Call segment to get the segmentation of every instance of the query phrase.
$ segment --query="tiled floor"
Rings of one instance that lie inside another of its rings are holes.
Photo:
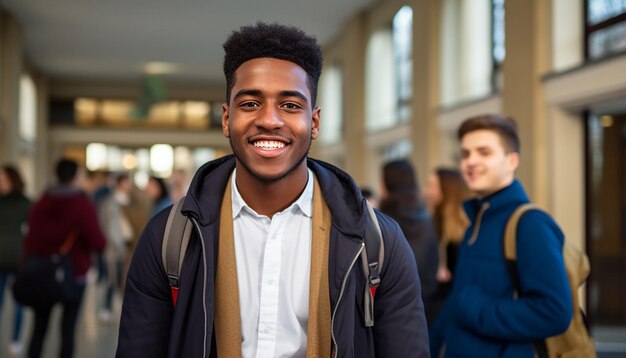
[[[103,296],[103,287],[96,286],[93,282],[93,277],[90,276],[90,282],[88,286],[77,328],[77,334],[75,358],[113,358],[116,349],[121,301],[118,297],[115,302],[112,320],[106,323],[98,320],[98,308]],[[597,342],[598,358],[626,358],[626,327],[620,328],[600,327],[593,330],[593,334]],[[22,340],[24,347],[22,354],[18,355],[9,354],[9,339],[11,332],[13,305],[12,297],[7,291],[5,299],[5,304],[2,310],[0,325],[0,358],[26,357],[26,348],[30,334],[32,314],[27,310],[22,336]],[[42,358],[57,358],[59,345],[59,323],[60,309],[55,309],[46,340]]]
[[[111,322],[99,322],[98,315],[98,308],[103,296],[103,287],[97,287],[91,278],[92,283],[88,284],[82,307],[82,312],[77,325],[75,354],[75,358],[110,358],[114,357],[117,341],[117,334],[119,325],[120,299],[116,300]],[[6,291],[5,304],[2,309],[0,327],[0,357],[26,357],[26,351],[32,327],[32,313],[27,309],[22,335],[23,350],[21,354],[15,356],[9,352],[9,342],[12,331],[13,301],[10,293]],[[42,358],[58,358],[59,340],[60,306],[53,311],[53,317],[49,325],[43,352]]]

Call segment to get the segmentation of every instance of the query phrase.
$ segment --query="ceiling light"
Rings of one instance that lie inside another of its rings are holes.
[[[158,75],[175,73],[179,71],[179,66],[175,64],[171,63],[163,62],[149,62],[144,65],[144,72],[147,74]]]

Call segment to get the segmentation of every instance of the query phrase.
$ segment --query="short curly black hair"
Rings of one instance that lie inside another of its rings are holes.
[[[234,85],[234,72],[246,61],[258,58],[274,58],[292,62],[303,68],[307,74],[307,85],[311,93],[313,108],[316,101],[318,83],[323,63],[321,50],[315,38],[308,35],[298,28],[275,23],[269,24],[259,22],[254,25],[242,27],[231,34],[223,45],[225,52],[223,68],[226,79],[227,86],[226,101],[230,102],[230,93]]]

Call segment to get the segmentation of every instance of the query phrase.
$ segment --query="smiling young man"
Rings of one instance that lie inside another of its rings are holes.
[[[515,285],[505,262],[503,246],[505,224],[515,209],[529,200],[520,182],[513,177],[520,160],[520,144],[515,123],[512,119],[495,115],[484,115],[466,120],[457,131],[461,146],[461,171],[468,186],[478,197],[463,204],[471,222],[460,248],[452,291],[445,304],[441,314],[430,333],[432,355],[437,357],[445,346],[445,357],[534,357],[534,342],[559,334],[566,330],[572,318],[572,300],[562,255],[563,235],[556,223],[543,211],[531,210],[522,216],[517,228],[517,272],[519,279],[519,294],[515,295]]]
[[[195,226],[183,264],[176,307],[172,303],[169,283],[161,259],[161,249],[168,211],[159,214],[148,224],[136,249],[128,275],[121,320],[117,357],[328,357],[429,357],[428,339],[415,260],[398,225],[386,216],[377,213],[385,243],[384,264],[374,304],[374,327],[366,326],[364,318],[365,295],[370,293],[358,258],[364,247],[364,236],[369,218],[364,198],[351,177],[334,166],[307,157],[312,141],[317,138],[320,124],[320,110],[316,105],[317,86],[322,66],[321,52],[315,40],[296,28],[275,24],[258,24],[233,32],[224,45],[225,52],[224,69],[228,89],[222,119],[223,133],[229,140],[234,154],[205,164],[195,175],[181,211]]]

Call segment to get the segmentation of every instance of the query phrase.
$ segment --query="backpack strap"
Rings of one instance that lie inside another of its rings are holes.
[[[184,196],[172,206],[169,213],[164,234],[162,248],[162,261],[171,288],[173,305],[176,306],[180,276],[183,261],[191,235],[192,225],[187,218],[181,212]],[[371,328],[374,324],[374,298],[381,281],[380,274],[384,261],[384,241],[378,220],[372,206],[366,201],[369,219],[364,241],[365,247],[360,256],[366,281],[368,286],[365,292],[365,302],[364,306],[365,326]]]
[[[162,260],[165,272],[167,274],[172,294],[172,301],[175,308],[178,296],[179,280],[183,261],[189,242],[193,226],[186,216],[182,214],[181,210],[184,196],[171,206],[168,217],[163,238],[162,249]]]
[[[526,203],[519,206],[510,216],[505,227],[505,230],[503,246],[507,269],[513,282],[515,290],[514,296],[518,298],[521,287],[519,276],[516,264],[517,254],[517,230],[518,224],[523,214],[531,210],[541,210],[535,203]],[[533,341],[534,350],[535,348],[536,357],[543,358],[547,358],[548,356],[546,342],[543,340]]]
[[[539,210],[539,207],[533,203],[526,203],[519,206],[511,215],[508,220],[505,228],[504,245],[504,249],[505,259],[508,261],[516,261],[516,239],[517,225],[523,214],[530,210]]]
[[[382,269],[384,261],[384,243],[379,223],[373,208],[367,200],[365,200],[369,217],[367,230],[365,232],[364,242],[365,246],[360,255],[364,274],[368,285],[365,291],[364,298],[364,307],[365,327],[372,327],[374,324],[374,300],[377,289],[381,282],[380,273]]]

